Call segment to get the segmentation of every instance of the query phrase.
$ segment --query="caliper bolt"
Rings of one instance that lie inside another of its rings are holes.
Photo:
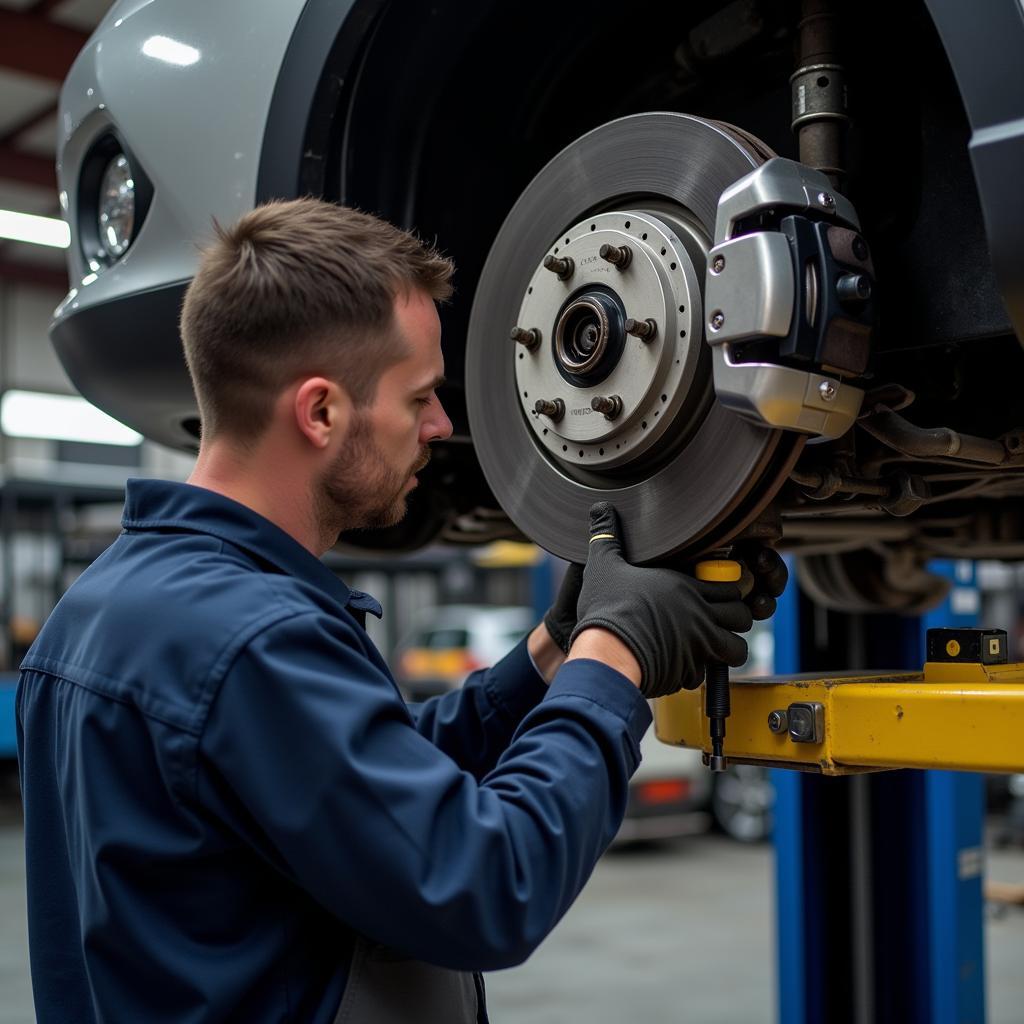
[[[787,732],[789,725],[788,718],[788,714],[786,710],[773,710],[768,717],[768,725],[769,729],[772,733],[779,734]]]
[[[836,293],[841,302],[855,305],[863,303],[870,299],[872,292],[872,285],[870,277],[865,274],[849,273],[841,275],[836,284]]]
[[[712,263],[712,273],[719,274],[724,270],[726,263],[724,256],[719,254],[714,257]]]
[[[645,342],[649,342],[653,340],[657,333],[657,323],[652,319],[640,320],[633,318],[627,318],[624,325],[624,328],[627,334],[638,338]]]
[[[611,396],[602,396],[594,397],[591,401],[591,408],[596,412],[601,413],[609,420],[614,420],[622,413],[623,403],[621,397],[617,395]]]
[[[818,193],[817,199],[821,206],[827,209],[833,209],[835,206],[835,198],[829,193],[823,191]]]
[[[601,245],[599,252],[600,257],[615,266],[621,271],[626,269],[630,265],[632,257],[632,251],[628,245],[617,246],[607,243]]]
[[[717,331],[721,329],[724,325],[725,319],[724,313],[720,311],[715,311],[711,316],[709,323],[712,330]]]
[[[525,329],[517,326],[509,333],[512,340],[522,345],[530,351],[534,350],[539,346],[541,339],[540,331],[536,328]]]
[[[573,274],[574,268],[574,262],[571,257],[558,257],[549,254],[543,261],[544,268],[556,274],[559,280],[566,280]]]
[[[831,381],[827,380],[823,380],[819,385],[818,389],[820,397],[823,401],[830,402],[835,399],[838,390],[835,384]]]
[[[557,398],[553,400],[539,399],[535,402],[534,408],[536,413],[547,417],[554,422],[558,422],[564,417],[565,407],[563,399]]]

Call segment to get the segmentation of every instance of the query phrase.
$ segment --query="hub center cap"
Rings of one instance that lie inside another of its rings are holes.
[[[631,209],[593,215],[568,229],[537,266],[522,298],[517,323],[522,330],[535,330],[541,342],[529,348],[517,345],[515,377],[521,408],[538,443],[565,468],[602,469],[624,466],[656,450],[672,436],[671,426],[692,385],[700,352],[702,316],[699,283],[704,267],[695,268],[690,253],[706,251],[706,243],[696,227],[679,217]]]

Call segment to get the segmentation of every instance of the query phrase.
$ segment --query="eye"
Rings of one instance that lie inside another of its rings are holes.
[[[420,397],[415,399],[415,403],[420,406],[425,407],[430,405],[433,399],[433,394],[425,397]]]

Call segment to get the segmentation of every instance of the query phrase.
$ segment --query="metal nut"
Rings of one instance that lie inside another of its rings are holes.
[[[835,207],[835,198],[830,193],[822,191],[818,193],[817,200],[825,209],[831,209]]]
[[[627,318],[624,325],[624,328],[627,334],[637,337],[643,341],[648,342],[652,341],[657,333],[657,323],[652,319],[640,320],[633,318]]]
[[[545,416],[554,422],[558,422],[564,417],[565,407],[563,400],[557,397],[553,400],[539,399],[535,402],[534,409],[537,414]]]
[[[712,331],[719,331],[724,325],[725,319],[724,313],[720,311],[716,311],[710,316],[709,325]]]
[[[574,271],[574,262],[571,257],[558,257],[549,254],[543,261],[544,268],[556,274],[560,280],[566,280],[571,277]]]
[[[775,734],[785,733],[789,726],[787,710],[780,709],[771,711],[768,717],[768,726],[770,731]]]
[[[832,381],[824,380],[819,385],[818,390],[822,401],[831,402],[837,397],[838,389]]]
[[[615,266],[620,270],[624,270],[630,265],[632,257],[632,251],[628,245],[617,246],[607,243],[601,245],[599,252],[600,257]]]
[[[712,272],[719,275],[724,269],[726,264],[725,257],[719,254],[714,257],[712,263]]]
[[[600,396],[594,397],[591,401],[591,408],[596,412],[604,414],[605,418],[609,420],[614,420],[622,413],[623,403],[621,397],[617,395],[611,396]]]
[[[525,329],[517,326],[509,333],[512,340],[522,345],[530,351],[534,350],[539,346],[541,339],[540,331],[536,328]]]

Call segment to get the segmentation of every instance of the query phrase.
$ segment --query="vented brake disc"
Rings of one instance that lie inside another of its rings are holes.
[[[746,422],[714,400],[709,349],[704,339],[703,282],[720,192],[771,155],[758,141],[726,125],[679,114],[653,112],[611,122],[582,137],[553,159],[528,186],[506,219],[492,247],[476,291],[468,336],[466,390],[472,435],[484,473],[501,506],[525,534],[559,557],[579,561],[586,559],[588,508],[599,499],[612,500],[624,520],[628,557],[642,563],[695,555],[732,539],[762,511],[786,478],[804,438]]]

